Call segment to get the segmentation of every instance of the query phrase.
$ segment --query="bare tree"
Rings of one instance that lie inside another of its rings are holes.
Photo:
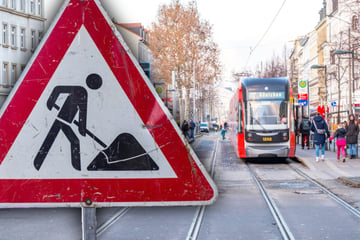
[[[287,65],[286,58],[282,59],[282,58],[274,54],[271,59],[264,64],[262,63],[257,67],[256,74],[257,77],[269,78],[274,77],[282,77],[287,76]]]
[[[179,0],[173,0],[169,5],[164,4],[160,6],[156,22],[153,23],[150,32],[150,47],[154,59],[155,77],[170,84],[171,80],[171,72],[176,70],[176,82],[180,99],[185,99],[184,103],[180,100],[180,120],[186,118],[190,118],[190,90],[195,85],[193,81],[194,76],[198,84],[199,88],[203,87],[203,81],[212,85],[221,73],[221,68],[219,62],[219,52],[218,47],[214,42],[212,38],[212,26],[207,22],[200,19],[195,1],[191,1],[186,5],[181,4]],[[182,89],[185,89],[184,94]]]

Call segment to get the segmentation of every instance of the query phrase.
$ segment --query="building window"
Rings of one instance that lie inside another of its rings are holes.
[[[9,72],[8,67],[8,63],[3,63],[2,70],[2,80],[1,85],[4,86],[8,86],[8,79],[9,77],[8,70]]]
[[[11,76],[10,81],[12,87],[15,83],[16,79],[16,64],[12,64],[11,67]]]
[[[42,7],[41,0],[37,0],[37,15],[41,16],[42,10],[41,12]]]
[[[34,0],[30,0],[30,14],[34,14],[35,12],[35,5]]]
[[[31,50],[34,51],[36,46],[36,41],[35,36],[36,32],[35,31],[31,31]]]
[[[24,12],[25,10],[25,0],[20,0],[20,11]]]
[[[20,47],[21,49],[25,49],[25,30],[23,27],[20,31]]]
[[[333,50],[331,50],[330,53],[330,64],[335,64],[335,54],[333,54]]]
[[[11,30],[10,41],[11,47],[15,48],[16,46],[16,28],[15,26],[11,26]]]
[[[337,10],[338,8],[338,0],[332,0],[332,4],[333,10],[332,8],[333,12]]]
[[[352,30],[355,31],[359,29],[359,21],[358,16],[354,15],[352,18]]]
[[[1,5],[6,7],[7,5],[7,0],[1,0]]]
[[[11,9],[15,9],[16,8],[15,1],[16,0],[10,0],[10,7]]]
[[[25,69],[26,65],[21,65],[20,68],[20,73],[22,73]]]
[[[3,24],[2,39],[2,44],[6,46],[7,44],[8,46],[8,26],[7,24]]]
[[[39,44],[43,38],[44,34],[43,32],[39,32],[38,39]]]

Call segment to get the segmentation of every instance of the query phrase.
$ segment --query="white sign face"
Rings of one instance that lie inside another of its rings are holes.
[[[88,178],[173,178],[177,177],[161,150],[162,146],[158,146],[131,103],[85,28],[81,28],[41,96],[5,158],[0,167],[0,179],[65,179]],[[31,159],[31,161],[23,161],[23,159]],[[78,126],[85,122],[82,128]],[[132,147],[128,148],[129,143]]]
[[[299,80],[298,85],[298,92],[299,94],[308,93],[308,81],[306,80]]]

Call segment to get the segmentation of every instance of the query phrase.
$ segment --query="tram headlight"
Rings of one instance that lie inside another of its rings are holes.
[[[283,140],[286,140],[284,141],[288,140],[288,134],[289,133],[285,132],[281,135],[283,135]]]
[[[253,137],[252,133],[248,133],[247,138],[248,141],[252,141]]]

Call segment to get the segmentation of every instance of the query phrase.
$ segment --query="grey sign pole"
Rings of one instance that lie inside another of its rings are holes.
[[[96,240],[96,224],[97,226],[96,219],[96,208],[94,207],[82,207],[82,240]]]

